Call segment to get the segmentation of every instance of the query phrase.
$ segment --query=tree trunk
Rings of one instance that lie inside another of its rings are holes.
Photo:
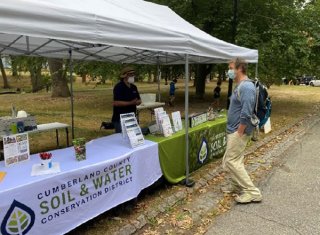
[[[152,74],[153,82],[156,83],[158,82],[158,75],[157,74],[152,72]]]
[[[66,76],[63,70],[63,60],[61,59],[48,59],[49,69],[51,74],[52,80],[52,97],[70,97],[71,94],[69,89],[67,81]]]
[[[196,87],[198,78],[197,78],[199,71],[199,64],[196,64],[198,65],[194,65],[196,66],[195,69],[195,75],[193,85],[193,87]]]
[[[4,89],[8,89],[10,88],[7,77],[4,67],[1,57],[0,60],[0,67],[3,80],[3,87]]]
[[[16,60],[14,56],[10,56],[11,62],[12,75],[13,77],[17,77],[18,75],[18,71],[17,64]]]
[[[43,88],[41,78],[41,67],[40,67],[36,69],[30,69],[31,79],[32,88],[32,92],[35,93],[39,91]]]
[[[85,74],[83,74],[81,75],[82,79],[82,83],[85,84],[86,82],[86,76],[88,75]]]
[[[148,83],[152,83],[152,74],[151,70],[148,70]]]
[[[29,72],[30,72],[31,78],[32,92],[34,93],[39,91],[44,88],[44,83],[41,75],[43,63],[44,63],[44,60],[40,58],[35,58],[29,57],[31,58],[26,58],[26,65]]]
[[[213,65],[210,65],[200,64],[197,69],[195,82],[196,90],[196,98],[203,99],[205,94],[205,90],[206,80],[207,75],[210,73],[212,66]]]
[[[165,76],[165,85],[168,85],[169,69],[167,66],[164,70]]]

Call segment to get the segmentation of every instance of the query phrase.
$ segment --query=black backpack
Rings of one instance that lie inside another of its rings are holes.
[[[254,83],[256,90],[256,104],[255,108],[254,113],[257,117],[259,120],[259,128],[261,128],[268,120],[271,114],[272,106],[272,105],[271,99],[268,93],[267,87],[259,81],[257,80],[252,82]]]

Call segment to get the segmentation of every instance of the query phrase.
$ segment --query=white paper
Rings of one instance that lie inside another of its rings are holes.
[[[163,133],[164,136],[167,137],[171,136],[173,133],[173,132],[170,120],[169,115],[165,115],[161,117],[161,126]]]
[[[134,124],[132,125],[126,125],[126,130],[130,143],[131,147],[134,148],[136,147],[144,144],[144,138],[141,130],[139,126],[140,125]]]
[[[159,128],[160,133],[163,134],[162,121],[163,118],[167,116],[167,115],[166,111],[161,111],[159,112],[158,112],[157,116]]]
[[[160,108],[155,108],[154,111],[155,116],[156,120],[156,123],[158,127],[158,129],[160,132],[161,133],[162,133],[159,117],[159,113],[163,113],[164,112],[164,108],[162,107],[158,107]]]
[[[134,148],[136,147],[144,144],[144,138],[141,129],[135,116],[134,113],[130,113],[128,114],[124,114],[120,115],[121,122],[122,128],[122,133],[124,138],[129,140],[131,147]]]
[[[271,132],[272,128],[271,127],[271,123],[270,116],[267,121],[264,125],[263,127],[264,129],[264,133],[266,134],[270,132]]]
[[[52,162],[52,168],[47,168],[43,165],[41,165],[41,163],[32,165],[32,169],[31,176],[36,176],[50,174],[58,173],[62,170],[60,170],[60,166],[59,162]]]
[[[4,152],[5,166],[8,166],[22,162],[30,159],[29,142],[27,133],[23,133],[19,134],[13,135],[3,137],[3,146]]]
[[[176,111],[178,112],[173,112],[172,115],[172,119],[175,133],[176,132],[177,132],[183,129],[181,115],[180,111]]]
[[[159,130],[159,128],[157,124],[152,124],[154,125],[149,126],[149,130],[151,134],[154,134],[158,132]]]
[[[124,123],[125,120],[131,118],[135,118],[135,115],[132,111],[131,113],[121,114],[120,113],[120,118],[122,133],[123,138],[126,138],[127,136],[126,129]]]

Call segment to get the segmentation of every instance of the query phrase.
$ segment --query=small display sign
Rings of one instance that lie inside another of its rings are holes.
[[[199,125],[208,121],[208,117],[206,112],[204,113],[196,114],[190,117],[189,118],[189,126],[192,127],[190,128],[195,127]]]
[[[3,138],[3,143],[4,155],[5,165],[8,166],[16,164],[30,159],[30,155],[29,144],[28,135],[27,133],[24,133],[20,134],[12,135],[4,137]]]

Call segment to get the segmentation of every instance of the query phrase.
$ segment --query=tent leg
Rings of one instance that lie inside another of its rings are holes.
[[[161,70],[160,65],[158,62],[157,69],[157,75],[158,89],[158,102],[161,102],[161,92],[160,88],[161,76]]]
[[[182,182],[188,187],[192,187],[195,183],[189,177],[189,135],[188,137],[189,131],[189,106],[189,55],[186,55],[185,68],[185,151],[186,177],[184,181]]]
[[[72,49],[70,49],[69,52],[69,65],[70,81],[70,89],[71,109],[71,121],[72,137],[72,141],[75,137],[74,132],[74,105],[73,88],[73,68],[72,53]]]
[[[258,80],[258,63],[256,63],[255,74],[255,79]]]

